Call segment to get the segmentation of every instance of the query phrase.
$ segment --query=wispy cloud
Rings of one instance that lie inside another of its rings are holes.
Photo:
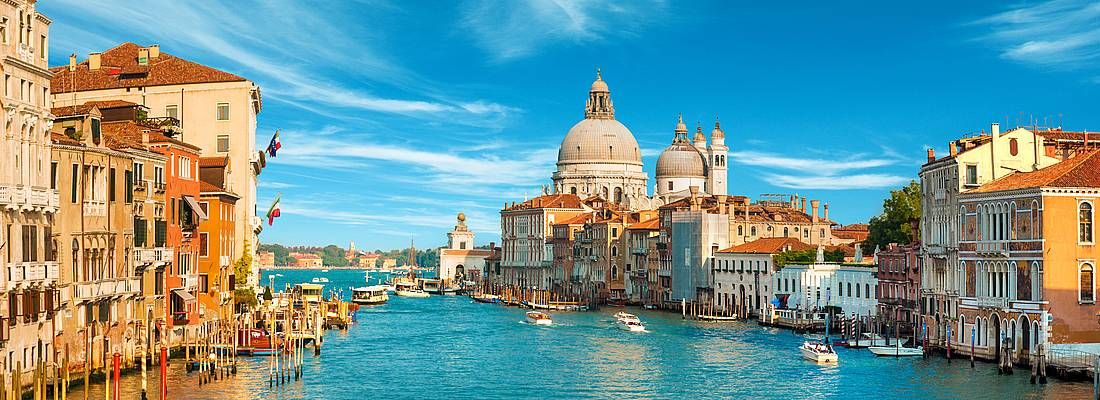
[[[736,151],[729,154],[731,160],[735,163],[759,169],[764,180],[776,186],[795,189],[815,189],[836,190],[880,188],[897,186],[911,179],[903,176],[884,173],[865,173],[856,171],[893,166],[899,163],[899,158],[868,158],[866,154],[852,154],[833,159],[802,157],[796,157],[780,154],[755,151]]]
[[[1007,59],[1028,64],[1058,68],[1072,69],[1086,67],[1093,68],[1096,61],[1100,61],[1100,3],[1092,0],[1053,0],[1037,3],[1014,5],[1001,12],[974,22],[974,24],[989,27],[992,31],[984,38],[1001,46],[1001,56]]]
[[[583,44],[611,37],[635,36],[645,26],[658,22],[665,5],[663,0],[642,0],[616,3],[594,0],[540,0],[526,1],[470,0],[463,7],[460,28],[472,35],[478,45],[488,51],[495,61],[507,61],[532,55],[540,48],[559,43]]]

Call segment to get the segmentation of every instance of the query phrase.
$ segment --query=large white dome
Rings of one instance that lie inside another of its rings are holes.
[[[703,155],[693,146],[683,143],[674,143],[666,148],[660,155],[657,161],[656,168],[656,177],[693,177],[704,178],[706,174],[706,169]]]
[[[626,126],[614,119],[590,119],[586,118],[572,127],[563,140],[559,149],[558,165],[584,163],[620,163],[641,165],[642,161],[638,144],[635,138]]]

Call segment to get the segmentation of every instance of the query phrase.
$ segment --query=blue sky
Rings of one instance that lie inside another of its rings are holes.
[[[262,173],[259,194],[261,213],[276,193],[283,193],[283,217],[262,233],[262,241],[312,245],[356,243],[359,248],[396,248],[414,238],[421,247],[442,245],[456,213],[464,211],[480,242],[499,241],[499,208],[505,203],[536,195],[553,173],[557,147],[567,130],[582,117],[587,90],[599,66],[611,88],[618,118],[632,130],[643,150],[647,170],[652,176],[657,153],[670,142],[678,113],[709,128],[719,116],[731,150],[730,192],[735,194],[796,193],[830,203],[831,217],[843,223],[863,222],[879,212],[888,190],[915,178],[928,146],[942,153],[948,140],[984,129],[992,122],[1060,121],[1066,129],[1100,129],[1100,3],[1086,1],[925,3],[918,8],[875,2],[841,4],[809,2],[772,7],[757,3],[637,1],[610,4],[600,1],[354,1],[301,3],[288,1],[120,1],[109,4],[79,0],[40,1],[39,10],[52,19],[51,64],[64,64],[68,54],[103,50],[125,41],[159,45],[166,52],[245,76],[262,86],[264,101],[256,142],[262,147],[275,129],[282,129],[283,149]]]

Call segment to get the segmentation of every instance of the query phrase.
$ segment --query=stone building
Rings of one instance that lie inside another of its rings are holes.
[[[875,315],[878,305],[877,292],[878,285],[874,267],[856,266],[822,262],[820,256],[817,263],[803,265],[787,265],[774,274],[771,284],[780,309],[821,310],[828,306],[838,307],[844,315],[865,316]]]
[[[50,74],[47,69],[50,19],[36,11],[37,2],[33,0],[14,0],[0,3],[0,15],[6,23],[0,47],[5,81],[2,99],[5,119],[0,136],[0,244],[0,267],[5,272],[0,279],[3,285],[0,289],[0,345],[2,369],[6,374],[18,367],[24,368],[24,382],[30,382],[31,373],[27,368],[40,360],[53,361],[57,359],[51,331],[59,324],[55,312],[59,303],[57,287],[59,276],[54,228],[59,206],[59,195],[52,175],[50,130],[51,124]]]
[[[1100,355],[1100,329],[1096,329],[1100,307],[1096,302],[1096,260],[1100,258],[1100,246],[1096,246],[1096,208],[1100,203],[1100,150],[1090,149],[1062,162],[1030,172],[1016,172],[961,194],[958,199],[959,265],[959,297],[957,318],[948,320],[953,347],[968,355],[973,334],[975,353],[978,358],[999,359],[1006,348],[1016,362],[1027,363],[1042,345],[1048,350],[1063,349],[1081,350]]]
[[[475,249],[475,233],[466,226],[464,213],[459,213],[455,227],[448,235],[448,245],[440,250],[440,257],[437,275],[441,280],[444,287],[456,287],[466,281],[479,282],[482,273],[485,269],[485,259],[492,254],[489,249]]]
[[[920,242],[903,245],[892,243],[885,248],[875,253],[874,259],[877,265],[877,273],[880,297],[879,302],[879,315],[883,316],[885,321],[896,321],[901,323],[901,329],[907,330],[914,329],[919,325],[919,304],[921,283],[921,271]]]
[[[551,194],[537,197],[521,203],[508,205],[501,211],[501,239],[502,255],[500,281],[495,283],[531,288],[548,289],[551,284],[551,266],[553,262],[552,227],[558,221],[563,221],[599,207],[602,200],[597,199],[586,202],[572,194]]]
[[[145,107],[145,116],[152,122],[182,124],[188,130],[173,138],[197,149],[203,157],[229,156],[234,167],[226,181],[225,189],[241,196],[236,208],[234,250],[242,251],[247,240],[253,250],[258,247],[257,235],[262,228],[262,221],[255,215],[257,178],[266,161],[262,149],[255,144],[257,116],[263,107],[259,87],[245,78],[177,57],[162,51],[159,45],[142,46],[132,43],[123,43],[103,52],[90,53],[87,60],[78,63],[75,56],[71,57],[68,65],[52,68],[53,100],[56,106],[76,106],[92,101],[125,101]],[[254,270],[249,282],[255,286],[258,274]]]
[[[200,174],[200,191],[199,204],[208,218],[201,221],[199,227],[197,250],[198,280],[197,296],[200,316],[204,321],[220,319],[232,319],[234,314],[233,293],[236,284],[234,266],[236,252],[235,245],[236,206],[239,196],[227,189],[225,184],[228,179],[231,168],[229,157],[204,157],[199,159]]]
[[[773,298],[774,287],[772,283],[774,275],[780,268],[774,264],[774,255],[788,251],[800,251],[814,249],[811,245],[802,242],[795,238],[781,237],[779,238],[765,238],[720,250],[715,255],[712,272],[715,283],[714,309],[732,313],[744,317],[759,315]]]

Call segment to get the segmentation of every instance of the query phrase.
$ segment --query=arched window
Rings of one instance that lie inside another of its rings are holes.
[[[757,234],[756,227],[754,226],[750,228],[750,236],[755,237]]]
[[[743,236],[743,226],[741,226],[739,225],[737,229],[737,235],[739,236]]]
[[[1082,202],[1079,206],[1079,242],[1086,243],[1093,243],[1093,207],[1091,203],[1087,202]]]
[[[784,237],[788,237],[789,235],[789,228],[785,227],[783,229],[783,235]]]
[[[1095,292],[1094,269],[1092,264],[1084,263],[1079,267],[1079,303],[1095,303]]]
[[[616,280],[617,278],[617,266],[613,264],[611,267],[611,272],[612,280]]]
[[[622,188],[617,186],[614,190],[615,202],[620,204],[623,200],[623,195]]]
[[[577,188],[575,187],[570,187],[570,194],[575,195],[577,194]]]
[[[965,326],[965,316],[960,314],[959,319],[958,329],[959,339],[958,338],[959,343],[966,343]]]
[[[871,298],[871,291],[870,286],[869,284],[865,284],[865,290],[866,296],[867,298]]]
[[[611,249],[611,256],[617,256],[617,246],[612,246]]]
[[[850,297],[852,296],[852,286],[850,282],[848,282],[847,285],[847,296]]]

